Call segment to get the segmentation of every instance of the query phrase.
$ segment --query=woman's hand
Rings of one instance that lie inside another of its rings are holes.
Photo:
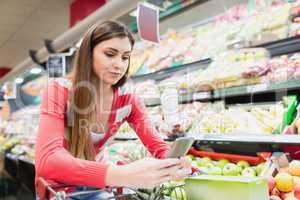
[[[121,186],[136,188],[152,188],[158,186],[162,183],[172,180],[185,177],[189,174],[187,170],[190,165],[186,158],[179,159],[175,158],[162,160],[153,158],[146,158],[126,165],[120,166],[111,165],[108,169],[106,179],[106,184],[109,186]]]
[[[173,174],[173,179],[178,180],[185,178],[190,175],[192,174],[192,168],[191,164],[192,164],[191,160],[186,157],[181,157],[180,160],[180,169],[175,172],[175,174]]]

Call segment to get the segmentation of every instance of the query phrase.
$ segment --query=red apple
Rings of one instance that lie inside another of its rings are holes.
[[[297,185],[294,189],[294,196],[299,199],[300,199],[300,185]]]

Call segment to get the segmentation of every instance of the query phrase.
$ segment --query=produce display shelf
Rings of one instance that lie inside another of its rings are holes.
[[[208,58],[202,60],[187,64],[183,64],[175,67],[170,67],[146,74],[133,76],[130,78],[135,82],[144,81],[149,79],[158,80],[162,80],[171,76],[175,74],[184,73],[190,70],[200,69],[201,68],[205,69],[212,61],[212,59]],[[255,47],[259,47],[266,48],[270,53],[271,57],[283,55],[292,53],[300,51],[300,36],[293,36],[295,37],[290,37],[285,39],[279,40],[272,42],[265,43],[257,46],[252,46]]]
[[[221,98],[233,96],[239,96],[251,94],[266,93],[270,93],[278,91],[286,91],[300,88],[300,80],[296,80],[292,79],[285,82],[277,83],[264,83],[252,85],[244,86],[233,87],[231,88],[218,89],[214,91],[213,98],[218,99],[216,98]]]
[[[267,49],[272,57],[281,55],[288,54],[296,52],[300,50],[300,37],[299,35],[297,36],[291,37],[280,40],[278,40],[273,42],[265,43],[260,45],[254,46],[257,47],[262,47]]]
[[[285,135],[281,134],[276,135],[270,134],[269,135],[265,134],[190,134],[188,135],[192,137],[196,140],[203,141],[224,142],[233,142],[254,143],[265,143],[284,144],[300,144],[300,135]]]
[[[287,91],[296,89],[300,89],[300,80],[299,80],[292,79],[287,81],[275,84],[273,83],[268,83],[270,84],[265,83],[252,85],[242,86],[232,87],[230,88],[218,89],[211,92],[199,92],[183,94],[179,95],[179,103],[192,102],[192,101],[203,100],[209,100],[227,98],[225,97],[240,96],[251,95],[263,93],[270,93],[282,91]],[[160,99],[158,98],[154,98],[150,99],[144,99],[145,105],[148,106],[157,106],[161,104]]]

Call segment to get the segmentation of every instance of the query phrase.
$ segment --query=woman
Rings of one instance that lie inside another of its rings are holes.
[[[74,73],[67,78],[50,82],[44,93],[41,108],[40,121],[36,147],[36,178],[41,177],[45,179],[67,184],[100,188],[107,186],[142,188],[151,188],[167,181],[187,176],[190,172],[190,163],[185,159],[164,159],[169,150],[169,146],[161,140],[157,133],[151,126],[145,114],[145,108],[141,100],[136,96],[121,89],[127,78],[130,56],[134,43],[134,38],[124,25],[117,22],[108,21],[93,27],[85,34],[80,47],[77,52],[75,60]],[[104,161],[95,162],[95,156],[103,147],[106,142],[116,133],[118,129],[126,120],[136,132],[144,145],[155,158],[148,158],[125,165],[119,166],[108,164]]]

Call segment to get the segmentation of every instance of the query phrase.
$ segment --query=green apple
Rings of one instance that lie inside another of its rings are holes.
[[[255,170],[258,177],[265,168],[265,163],[262,163],[258,165],[255,167]]]
[[[240,172],[240,171],[239,167],[235,164],[231,163],[229,163],[225,165],[223,169],[223,175],[228,176],[238,176]]]
[[[241,167],[243,171],[246,167],[247,168],[251,165],[246,161],[242,161],[244,160],[240,161],[237,163],[237,166]]]
[[[222,169],[219,167],[215,166],[213,167],[208,169],[208,174],[211,175],[222,175]]]
[[[248,168],[243,169],[242,174],[242,176],[247,177],[256,177],[256,173],[254,169],[250,167],[246,167]]]
[[[221,168],[222,170],[224,166],[230,162],[226,159],[222,159],[218,161],[217,166]]]
[[[209,169],[215,167],[212,163],[206,163],[204,167],[207,167]]]
[[[203,157],[203,158],[199,160],[197,158],[198,166],[204,166],[208,163],[211,163],[213,161],[208,157]]]

